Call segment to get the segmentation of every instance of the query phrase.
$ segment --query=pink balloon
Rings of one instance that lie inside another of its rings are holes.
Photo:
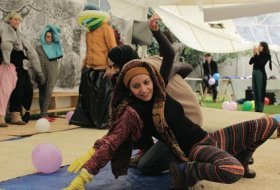
[[[214,85],[215,84],[215,80],[212,76],[208,81],[209,86],[210,85]]]
[[[235,102],[230,102],[230,110],[232,111],[236,111],[237,109],[237,103]]]
[[[265,105],[269,105],[270,101],[271,100],[267,97],[265,97],[264,103]]]
[[[226,101],[222,103],[222,109],[225,110],[230,110],[231,105],[229,101]]]
[[[68,113],[67,111],[66,118],[67,122],[69,123],[74,113],[74,111],[69,111]]]
[[[32,154],[32,162],[35,168],[40,172],[48,174],[57,171],[60,167],[62,163],[62,156],[60,151],[56,145],[48,143],[43,143],[38,145],[33,149]]]

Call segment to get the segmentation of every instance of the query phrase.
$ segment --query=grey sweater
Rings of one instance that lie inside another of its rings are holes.
[[[10,24],[5,23],[1,23],[0,28],[0,32],[1,44],[0,46],[2,53],[4,63],[10,63],[10,59],[11,53],[13,49],[17,51],[23,51],[26,55],[37,75],[43,75],[38,56],[34,48],[28,43],[26,39],[22,37],[22,35],[19,31],[14,29]]]

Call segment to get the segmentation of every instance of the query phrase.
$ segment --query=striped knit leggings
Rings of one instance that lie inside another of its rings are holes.
[[[51,61],[45,62],[41,61],[41,67],[47,81],[45,86],[38,85],[39,91],[39,104],[41,113],[39,114],[43,117],[48,116],[47,113],[49,108],[52,92],[53,94],[54,87],[56,83],[58,75],[58,65],[57,61]]]
[[[207,135],[208,136],[191,148],[189,159],[191,160],[185,164],[185,175],[191,179],[196,181],[203,180],[207,180],[215,182],[226,183],[230,184],[236,181],[242,177],[244,173],[244,167],[235,157],[241,155],[245,158],[249,158],[253,155],[254,151],[270,137],[277,128],[278,124],[276,120],[272,118],[260,118],[262,119],[253,120],[237,124],[214,132]]]

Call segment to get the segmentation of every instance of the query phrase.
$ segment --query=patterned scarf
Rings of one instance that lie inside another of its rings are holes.
[[[145,67],[149,72],[154,85],[154,98],[152,114],[153,114],[153,121],[157,131],[165,142],[171,149],[177,158],[183,161],[188,161],[184,153],[181,149],[173,133],[166,123],[164,116],[164,109],[166,98],[165,85],[163,80],[160,74],[154,67],[147,63],[140,60],[133,60],[125,64],[120,74],[114,89],[114,94],[112,100],[112,105],[110,125],[110,130],[112,130],[114,126],[113,123],[123,114],[125,109],[133,99],[134,97],[130,95],[130,90],[126,88],[123,82],[125,74],[132,68],[137,67]]]

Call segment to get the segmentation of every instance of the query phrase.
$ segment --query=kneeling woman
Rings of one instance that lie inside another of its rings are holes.
[[[83,167],[80,174],[75,178],[67,189],[83,189],[84,185],[92,180],[94,175],[111,160],[112,170],[116,177],[126,174],[132,150],[131,143],[138,140],[141,134],[151,135],[162,141],[169,147],[180,163],[171,163],[172,183],[172,188],[178,189],[193,185],[200,180],[207,180],[222,183],[231,183],[235,182],[245,175],[249,177],[254,177],[254,173],[249,171],[247,162],[258,146],[265,142],[276,129],[278,124],[273,118],[264,118],[239,124],[226,128],[220,130],[214,133],[209,134],[199,127],[186,117],[180,103],[170,97],[165,91],[165,85],[167,84],[175,53],[171,45],[158,29],[156,22],[159,18],[154,15],[150,20],[149,25],[154,35],[164,50],[164,54],[160,73],[149,64],[140,60],[133,60],[124,66],[119,76],[116,84],[112,102],[112,112],[109,132],[102,139],[98,140],[88,153],[79,158],[70,165],[68,171],[77,171]]]

